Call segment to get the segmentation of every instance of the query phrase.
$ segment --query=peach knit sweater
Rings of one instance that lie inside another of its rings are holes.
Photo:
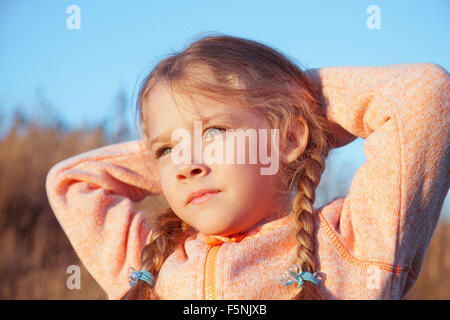
[[[326,276],[318,286],[326,299],[398,299],[404,296],[412,286],[419,273],[449,187],[450,85],[448,72],[438,65],[430,63],[410,63],[381,66],[336,66],[307,70],[308,74],[320,90],[328,119],[337,123],[347,131],[347,136],[340,134],[341,146],[357,136],[365,139],[364,150],[367,160],[359,169],[353,178],[347,197],[338,197],[316,211],[317,243],[316,257],[318,270]],[[129,289],[128,279],[129,267],[139,268],[141,250],[147,242],[150,231],[143,212],[135,208],[135,204],[155,190],[154,169],[145,166],[145,157],[139,140],[102,147],[67,159],[55,165],[47,175],[46,188],[50,204],[59,222],[84,265],[108,295],[109,300],[121,298]],[[297,291],[295,284],[285,287],[280,284],[280,276],[295,261],[296,245],[292,214],[253,229],[240,241],[224,243],[218,247],[212,260],[214,281],[213,296],[217,299],[291,299]],[[155,288],[161,299],[205,299],[205,276],[206,260],[212,246],[207,244],[207,236],[197,232],[176,249],[163,264]]]

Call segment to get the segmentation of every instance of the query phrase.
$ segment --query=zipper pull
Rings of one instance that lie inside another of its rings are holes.
[[[209,246],[215,246],[220,245],[224,243],[223,241],[214,237],[211,237],[207,239],[206,244]]]
[[[209,236],[209,237],[206,241],[206,245],[213,246],[220,245],[226,242],[239,242],[247,236],[248,231],[244,232],[241,232],[230,235],[226,237],[222,236],[215,235]]]

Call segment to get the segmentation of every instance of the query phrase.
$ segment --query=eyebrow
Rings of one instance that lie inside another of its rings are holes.
[[[232,121],[232,119],[230,119],[230,114],[228,113],[217,113],[215,114],[210,116],[206,116],[200,119],[195,119],[192,123],[191,127],[193,127],[194,123],[194,121],[202,121],[202,127],[203,127],[214,121],[218,120],[222,121],[227,120]],[[158,136],[157,136],[150,141],[150,146],[152,146],[157,143],[170,140],[171,134],[171,132],[165,132]]]

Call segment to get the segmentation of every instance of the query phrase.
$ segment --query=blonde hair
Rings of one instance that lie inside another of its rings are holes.
[[[303,153],[294,161],[288,162],[281,151],[280,172],[283,178],[283,190],[290,192],[293,186],[297,186],[297,194],[293,200],[292,209],[295,218],[296,238],[298,242],[297,262],[303,270],[313,273],[317,270],[314,252],[316,248],[313,205],[315,200],[315,191],[325,167],[325,160],[334,142],[332,128],[325,115],[319,97],[310,80],[302,70],[277,50],[263,44],[246,39],[224,35],[204,36],[191,44],[179,53],[173,53],[158,63],[144,80],[138,94],[137,107],[143,137],[148,147],[148,135],[143,109],[143,103],[154,85],[161,81],[189,96],[195,94],[225,102],[237,102],[240,106],[254,109],[253,111],[263,116],[271,127],[279,129],[281,150],[291,138],[288,129],[300,115],[306,121],[309,131],[308,143]],[[179,219],[172,210],[170,209],[151,222],[152,232],[149,243],[144,247],[141,258],[141,270],[147,270],[152,273],[157,281],[157,276],[164,261],[174,250],[177,244],[185,240],[192,229]],[[152,287],[143,281],[138,281],[122,299],[159,299]],[[322,299],[320,292],[313,283],[305,281],[294,299]],[[205,75],[213,76],[208,79]]]

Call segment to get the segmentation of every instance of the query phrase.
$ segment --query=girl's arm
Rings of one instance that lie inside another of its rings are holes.
[[[133,202],[138,202],[153,192],[158,192],[157,171],[146,163],[139,140],[124,143],[112,145],[90,151],[65,160],[53,166],[46,177],[46,188],[49,201],[58,221],[67,235],[76,252],[87,269],[106,292],[110,299],[120,298],[129,288],[128,277],[129,266],[139,269],[142,248],[147,242],[151,230],[145,221],[144,213],[135,209]]]
[[[308,74],[320,90],[328,119],[339,124],[348,134],[341,135],[342,141],[351,141],[351,135],[364,138],[364,150],[367,160],[359,169],[352,180],[350,191],[347,197],[333,201],[341,211],[339,216],[325,207],[320,214],[332,228],[341,248],[340,252],[351,262],[367,266],[372,264],[386,267],[400,276],[399,281],[390,288],[393,297],[402,297],[410,289],[422,267],[423,260],[441,211],[450,183],[449,177],[450,159],[449,149],[450,133],[450,85],[449,76],[445,69],[433,63],[413,63],[382,66],[339,66],[307,70]]]

